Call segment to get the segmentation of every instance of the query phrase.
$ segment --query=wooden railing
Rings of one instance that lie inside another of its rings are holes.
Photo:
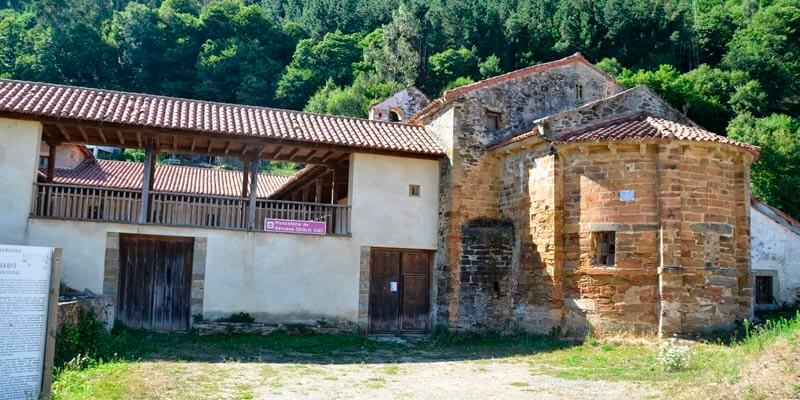
[[[98,187],[37,183],[32,208],[32,216],[62,219],[138,223],[141,205],[141,192],[137,190],[111,189]],[[174,226],[247,230],[248,199],[236,197],[210,196],[157,192],[151,192],[150,208],[147,220],[147,224]],[[255,211],[255,231],[263,231],[265,218],[326,222],[327,235],[350,235],[350,206],[271,200],[257,200]]]

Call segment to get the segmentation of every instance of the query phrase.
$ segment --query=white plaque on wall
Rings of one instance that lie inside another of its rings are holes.
[[[57,268],[53,268],[54,248],[5,245],[0,245],[0,400],[35,399],[49,395],[49,386],[52,363],[53,340],[48,338],[48,327],[54,323],[58,281]]]
[[[627,202],[634,201],[635,199],[635,192],[632,190],[622,190],[619,195],[620,201]]]

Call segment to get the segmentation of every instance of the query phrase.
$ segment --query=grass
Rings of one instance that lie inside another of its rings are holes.
[[[305,387],[307,391],[324,390],[320,385],[344,385],[348,379],[358,379],[363,387],[377,390],[414,370],[417,362],[447,361],[464,362],[463,371],[485,372],[488,365],[526,364],[532,376],[539,374],[568,379],[638,382],[661,389],[666,395],[685,397],[684,388],[708,390],[697,397],[712,397],[716,388],[708,383],[733,384],[739,381],[746,365],[779,341],[800,352],[800,311],[792,319],[770,319],[758,328],[746,326],[730,340],[701,341],[691,344],[690,368],[675,372],[663,372],[655,362],[656,347],[654,342],[617,344],[591,338],[582,343],[567,342],[551,336],[439,333],[427,340],[409,345],[369,340],[355,335],[297,335],[278,333],[266,336],[247,335],[199,336],[192,334],[163,334],[118,329],[102,348],[117,354],[104,360],[82,357],[57,370],[53,386],[55,399],[192,398],[200,399],[221,397],[243,399],[264,397],[257,389],[279,392],[294,387],[297,380],[317,382],[316,386]],[[800,383],[786,388],[787,397],[800,395]],[[740,393],[762,393],[759,388],[744,386]],[[510,386],[525,390],[528,383],[514,380]]]

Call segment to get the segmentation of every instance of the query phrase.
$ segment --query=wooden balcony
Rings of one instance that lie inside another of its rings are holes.
[[[142,201],[142,191],[44,183],[36,183],[31,216],[44,218],[140,224]],[[216,228],[239,230],[248,230],[249,198],[211,196],[151,191],[146,224],[181,227]],[[259,199],[255,203],[255,231],[264,231],[265,219],[326,222],[326,235],[350,236],[350,206],[279,200]]]

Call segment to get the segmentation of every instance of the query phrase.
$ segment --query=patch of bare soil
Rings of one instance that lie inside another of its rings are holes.
[[[751,400],[770,399],[800,399],[800,335],[793,341],[781,340],[771,345],[757,358],[748,363],[742,370],[740,380],[734,384],[723,386],[719,398],[723,399],[747,399]]]
[[[275,374],[263,384],[251,388],[256,398],[287,399],[459,399],[465,400],[495,398],[520,399],[567,399],[571,400],[594,399],[640,399],[656,397],[660,393],[646,386],[623,382],[581,381],[563,379],[532,373],[528,364],[496,360],[464,361],[374,365],[316,365],[314,372],[298,371],[286,373],[281,365],[270,365]]]

